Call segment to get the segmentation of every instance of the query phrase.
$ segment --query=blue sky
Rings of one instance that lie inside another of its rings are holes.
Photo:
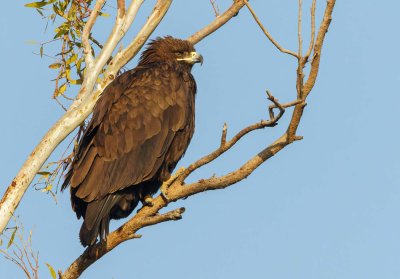
[[[400,271],[400,166],[398,140],[400,133],[398,126],[400,40],[398,34],[400,1],[338,1],[333,14],[333,20],[325,41],[317,83],[310,97],[298,134],[304,136],[304,140],[291,145],[263,165],[244,181],[226,190],[203,193],[172,205],[168,209],[185,206],[187,210],[181,221],[165,223],[141,230],[142,238],[121,245],[87,270],[81,278],[193,278],[294,278],[309,279],[398,278]],[[217,147],[223,122],[228,122],[228,138],[247,125],[267,117],[265,90],[269,90],[282,102],[291,101],[295,95],[296,62],[292,57],[279,53],[267,40],[253,21],[248,11],[244,9],[230,23],[198,44],[197,49],[204,57],[205,63],[193,71],[198,83],[196,132],[188,151],[178,166],[184,166]],[[2,66],[0,72],[2,106],[0,117],[2,131],[0,141],[0,184],[2,193],[25,159],[46,131],[63,112],[51,98],[54,72],[46,67],[51,61],[32,54],[39,47],[26,44],[30,40],[45,40],[51,36],[52,28],[44,34],[44,23],[33,10],[22,7],[25,2],[7,1],[1,6],[5,12],[0,19]],[[39,250],[41,279],[49,277],[45,262],[63,271],[83,250],[77,238],[81,221],[76,219],[70,207],[68,193],[57,193],[58,205],[49,196],[30,188],[16,212],[26,229],[33,229],[33,248]],[[212,20],[214,16],[209,1],[188,1],[176,0],[162,23],[152,36],[169,35],[186,38]],[[297,0],[278,1],[250,1],[267,28],[286,49],[297,50]],[[193,174],[189,181],[214,174],[221,175],[240,165],[283,132],[291,114],[287,113],[276,128],[259,131],[248,137],[230,152],[209,166]],[[22,272],[0,257],[1,278],[23,278]],[[111,27],[112,18],[103,19],[95,32],[99,38],[104,38]],[[145,1],[146,8],[140,14],[133,31],[144,21],[153,1]],[[326,1],[318,1],[318,24]],[[67,145],[61,144],[52,159],[58,158]],[[222,11],[232,2],[218,0]],[[135,33],[130,31],[124,41],[126,46]],[[304,17],[308,14],[310,1],[305,1]],[[308,26],[308,18],[304,18],[304,31]],[[135,59],[128,66],[135,67]]]

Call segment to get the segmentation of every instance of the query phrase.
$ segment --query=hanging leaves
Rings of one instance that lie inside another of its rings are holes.
[[[45,263],[47,267],[49,270],[50,274],[53,279],[57,279],[57,275],[54,269],[49,263]]]
[[[18,230],[18,227],[16,227],[14,228],[8,243],[7,245],[7,249],[13,244],[17,230]]]
[[[29,43],[35,43],[40,45],[39,52],[40,57],[48,56],[53,57],[57,60],[52,62],[47,66],[51,69],[56,71],[56,75],[54,80],[55,86],[53,94],[53,99],[62,96],[69,100],[64,93],[66,92],[70,85],[78,85],[82,84],[85,69],[84,56],[82,49],[82,34],[84,26],[91,12],[92,0],[43,0],[25,4],[25,7],[36,9],[40,16],[47,21],[46,28],[49,23],[55,24],[53,31],[52,39],[47,42],[41,43],[36,43],[34,40]],[[49,48],[44,48],[44,45],[53,43],[60,44],[60,50],[55,55],[46,53]],[[93,51],[95,52],[102,48],[96,39],[90,34],[89,39],[93,44]],[[108,17],[111,15],[102,11],[98,14],[104,17]]]

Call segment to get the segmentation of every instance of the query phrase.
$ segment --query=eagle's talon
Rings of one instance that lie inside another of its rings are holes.
[[[163,185],[160,189],[161,195],[167,202],[170,202],[170,198],[169,200],[167,193],[168,191],[167,187],[163,187]]]
[[[150,206],[150,207],[154,205],[153,200],[153,199],[150,195],[146,195],[144,198],[143,204],[145,205],[143,206]]]

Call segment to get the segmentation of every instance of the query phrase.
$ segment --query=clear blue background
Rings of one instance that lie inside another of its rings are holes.
[[[226,190],[203,193],[172,205],[168,209],[185,206],[187,210],[180,221],[160,224],[140,231],[143,237],[121,245],[87,270],[81,278],[230,278],[300,278],[309,279],[400,278],[400,223],[399,126],[400,38],[398,33],[400,1],[337,1],[331,25],[324,44],[318,80],[309,100],[298,134],[304,136],[304,140],[291,145],[263,165],[244,181]],[[198,85],[196,132],[187,154],[178,166],[184,166],[218,147],[223,122],[228,122],[228,137],[247,125],[267,118],[265,90],[269,89],[282,102],[291,101],[295,95],[296,60],[278,52],[265,37],[245,8],[230,23],[198,44],[197,49],[206,58],[203,67],[195,67],[194,72]],[[44,41],[52,36],[53,26],[44,34],[45,24],[32,9],[24,8],[22,1],[5,1],[2,5],[3,12],[0,19],[1,89],[0,185],[2,193],[29,154],[47,130],[64,111],[51,99],[55,72],[46,66],[54,61],[33,54],[39,47],[26,44],[28,40]],[[76,219],[70,207],[68,193],[57,193],[58,206],[50,196],[30,188],[16,212],[27,230],[33,229],[33,248],[40,251],[40,278],[50,278],[45,262],[64,271],[72,261],[84,251],[77,240],[81,221]],[[162,23],[152,36],[168,35],[185,38],[211,21],[214,15],[209,1],[190,1],[176,0]],[[297,0],[278,1],[250,1],[267,28],[285,48],[297,51]],[[239,166],[282,133],[289,120],[289,111],[276,128],[256,132],[208,167],[200,170],[191,177],[191,181],[214,174],[221,175]],[[11,263],[0,257],[0,278],[24,278],[23,273]],[[95,32],[102,41],[111,28],[112,17],[101,20]],[[310,1],[304,1],[304,41],[307,48]],[[135,31],[143,23],[154,1],[147,1],[134,26]],[[318,1],[318,25],[326,2]],[[56,160],[67,146],[63,143],[52,158]],[[222,12],[232,1],[218,0]],[[125,46],[134,35],[131,31],[123,42]],[[108,12],[114,13],[114,9],[108,6]],[[136,59],[128,67],[135,67]],[[70,88],[71,95],[77,88]]]

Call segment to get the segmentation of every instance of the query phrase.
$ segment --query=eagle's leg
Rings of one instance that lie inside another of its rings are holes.
[[[170,202],[170,200],[168,196],[168,189],[183,172],[185,169],[184,167],[180,167],[173,176],[168,177],[168,179],[164,182],[160,188],[160,191],[163,198],[168,202]]]
[[[153,206],[153,199],[151,195],[147,194],[148,195],[145,195],[142,202],[144,206]]]

